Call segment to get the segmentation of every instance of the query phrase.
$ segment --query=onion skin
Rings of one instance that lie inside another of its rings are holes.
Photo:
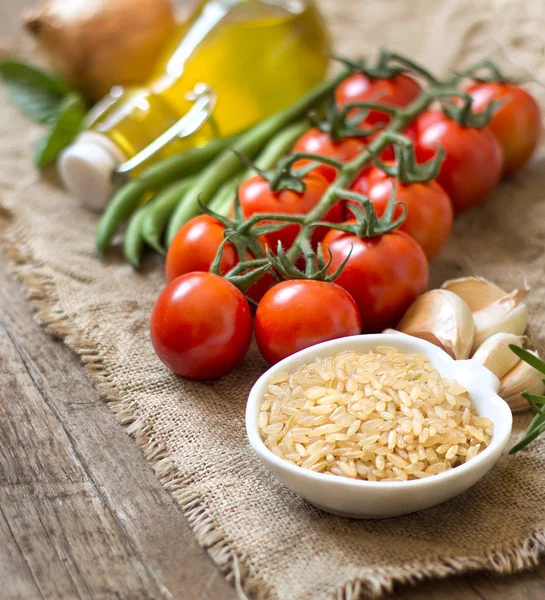
[[[27,12],[23,17],[23,24],[49,58],[53,67],[66,81],[69,85],[81,91],[91,100],[97,100],[107,94],[114,85],[128,86],[142,83],[151,75],[156,61],[165,44],[173,34],[177,25],[171,0],[50,0]]]

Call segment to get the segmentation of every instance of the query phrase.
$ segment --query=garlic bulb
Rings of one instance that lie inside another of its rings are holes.
[[[529,408],[529,404],[520,394],[525,391],[535,394],[543,394],[545,391],[545,385],[542,374],[524,361],[519,360],[514,368],[509,371],[500,381],[500,386],[499,395],[510,405],[512,412],[519,412]],[[537,352],[532,353],[538,356]]]
[[[520,360],[516,354],[508,346],[512,344],[522,347],[524,337],[506,333],[496,333],[484,341],[479,347],[472,358],[479,362],[493,373],[500,379],[506,375]]]
[[[473,313],[475,325],[475,334],[472,351],[476,351],[479,346],[488,338],[497,332],[510,333],[517,335],[522,335],[526,329],[528,320],[528,309],[526,305],[523,301],[526,295],[526,290],[515,290],[515,291],[502,297],[480,310]]]
[[[452,357],[456,359],[465,359],[469,357],[473,342],[474,330],[473,316],[467,304],[457,295],[447,290],[432,290],[418,297],[405,314],[397,328],[400,332],[426,340],[443,349]]]
[[[70,85],[82,91],[94,100],[101,98],[115,85],[128,85],[142,83],[151,75],[158,55],[175,30],[176,24],[171,0],[46,0],[42,5],[27,12],[23,19],[26,28],[48,54],[53,66],[66,80]]]
[[[506,292],[491,282],[479,277],[465,277],[457,279],[449,280],[444,282],[441,288],[452,292],[461,297],[466,303],[472,312],[479,311],[506,294]]]

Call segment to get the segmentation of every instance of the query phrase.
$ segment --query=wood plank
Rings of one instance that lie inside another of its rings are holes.
[[[487,600],[543,600],[545,597],[545,565],[539,565],[535,570],[518,574],[501,577],[488,573],[478,574],[473,576],[468,579],[471,585],[479,594],[482,599]]]
[[[427,581],[420,583],[413,587],[399,587],[394,594],[385,596],[383,600],[441,600],[542,600],[545,596],[545,566],[541,565],[535,570],[507,576],[501,576],[490,573],[479,573],[467,576],[453,577],[437,581]]]
[[[0,505],[0,566],[2,578],[0,585],[6,598],[14,600],[31,600],[44,598],[39,589],[26,562],[24,553],[18,544],[16,538],[11,530]]]
[[[79,358],[60,343],[49,338],[32,319],[29,307],[17,283],[7,274],[5,264],[0,264],[0,318],[8,331],[33,382],[59,423],[70,443],[73,454],[83,466],[87,478],[97,489],[101,500],[110,510],[120,531],[129,538],[130,544],[158,585],[171,593],[173,597],[183,597],[184,590],[191,590],[193,597],[215,596],[227,599],[236,597],[235,592],[221,576],[204,551],[198,545],[182,513],[168,493],[163,490],[134,442],[126,435],[109,408],[104,405],[80,365]]]
[[[111,588],[124,589],[127,594],[143,598],[160,597],[160,589],[117,526],[73,452],[70,441],[33,383],[5,328],[0,325],[0,378],[2,382],[0,410],[0,438],[2,442],[2,453],[0,457],[0,503],[3,515],[34,579],[44,597],[57,598],[76,598],[109,597]]]
[[[426,581],[413,587],[402,587],[395,593],[389,596],[386,596],[385,600],[428,600],[431,598],[435,600],[482,600],[482,597],[476,592],[465,578],[461,577],[454,577],[446,580],[430,581]]]

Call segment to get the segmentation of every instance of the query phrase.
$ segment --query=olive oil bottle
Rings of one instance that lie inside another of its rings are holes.
[[[151,78],[143,87],[125,89],[116,87],[90,112],[87,130],[61,155],[59,170],[68,188],[81,198],[84,203],[96,209],[102,209],[110,195],[112,175],[121,165],[135,156],[139,159],[142,152],[186,115],[190,121],[191,109],[196,100],[190,94],[205,83],[214,95],[215,105],[210,118],[199,118],[192,134],[164,145],[148,156],[144,154],[129,171],[136,172],[141,165],[204,143],[216,136],[227,136],[241,131],[294,102],[323,78],[327,68],[328,37],[320,15],[310,0],[208,0],[199,5],[193,15],[178,31],[163,53]]]

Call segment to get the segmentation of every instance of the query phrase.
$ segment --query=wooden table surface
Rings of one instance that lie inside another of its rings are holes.
[[[161,487],[136,444],[124,432],[111,411],[100,400],[77,357],[61,343],[48,337],[32,318],[31,309],[21,289],[9,273],[6,259],[0,254],[0,599],[5,600],[96,598],[144,599],[155,598],[231,600],[237,596],[196,542],[182,512]],[[538,567],[534,572],[502,578],[485,574],[421,584],[413,588],[402,587],[387,599],[413,600],[432,598],[436,600],[538,600],[545,598],[545,567]],[[15,30],[21,8],[33,0],[0,0],[0,35]]]

